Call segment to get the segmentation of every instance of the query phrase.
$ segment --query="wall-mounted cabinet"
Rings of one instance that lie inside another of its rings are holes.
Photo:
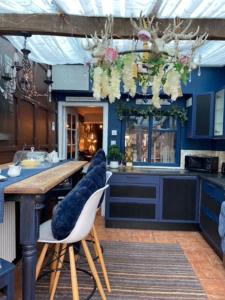
[[[214,139],[212,138],[221,139],[225,139],[225,89],[222,89],[215,92],[211,92],[203,94],[195,95],[192,100],[192,105],[188,111],[188,130],[187,130],[189,138],[198,139]]]
[[[191,120],[188,122],[191,122],[191,129],[189,132],[189,137],[194,138],[202,138],[209,139],[213,137],[213,128],[214,100],[214,95],[213,91],[208,93],[194,95],[193,100],[191,111],[192,117],[191,115]]]
[[[223,89],[218,91],[215,94],[215,99],[214,122],[214,130],[213,134],[215,138],[223,138],[225,137],[225,133],[224,126],[225,128],[224,115],[225,117],[224,111],[225,107],[224,103],[225,99],[225,90]]]

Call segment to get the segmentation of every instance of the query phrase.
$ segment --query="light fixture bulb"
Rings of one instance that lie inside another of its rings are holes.
[[[52,69],[48,68],[47,73],[47,78],[51,78],[51,70]]]

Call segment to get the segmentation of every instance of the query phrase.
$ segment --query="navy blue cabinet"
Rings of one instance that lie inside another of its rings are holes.
[[[167,176],[162,178],[162,199],[161,212],[160,217],[161,221],[173,222],[192,223],[198,223],[198,209],[199,189],[198,178],[195,176]]]
[[[214,118],[214,94],[213,92],[209,92],[207,93],[194,95],[192,101],[192,106],[189,110],[189,116],[191,116],[191,118],[189,118],[188,131],[188,137],[202,139],[200,138],[208,139],[213,137],[213,130],[214,126],[213,122]]]
[[[105,222],[107,227],[147,228],[154,229],[194,229],[198,221],[198,179],[194,176],[155,176],[146,174],[118,173],[114,173],[109,182],[110,186],[106,202]]]
[[[119,174],[114,173],[109,182],[110,186],[108,196],[106,200],[106,210],[105,214],[106,222],[106,226],[115,225],[112,227],[121,226],[123,227],[129,224],[129,227],[135,226],[136,227],[141,227],[138,225],[145,223],[149,221],[154,221],[158,219],[159,203],[159,176],[154,176],[142,174],[131,174],[127,173]]]
[[[215,250],[220,257],[222,257],[221,240],[218,232],[219,216],[222,202],[224,201],[224,190],[217,186],[206,180],[202,180],[201,196],[200,219],[200,227],[204,236],[209,243]]]
[[[213,134],[214,138],[222,139],[225,138],[225,110],[225,91],[223,88],[215,93],[215,97],[214,114],[214,127]]]

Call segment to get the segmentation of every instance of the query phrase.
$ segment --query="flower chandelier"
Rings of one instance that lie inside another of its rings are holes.
[[[186,83],[190,73],[196,66],[193,62],[195,50],[204,43],[208,35],[205,33],[199,36],[199,26],[195,32],[188,32],[191,22],[191,20],[185,28],[181,26],[183,22],[174,20],[162,31],[159,26],[158,22],[154,22],[154,18],[145,17],[141,15],[137,21],[131,19],[131,24],[133,27],[135,34],[133,38],[133,48],[127,51],[119,52],[113,42],[113,17],[109,16],[105,24],[104,30],[99,38],[96,32],[91,36],[91,40],[86,37],[87,44],[83,47],[90,51],[92,56],[91,65],[91,71],[93,82],[93,95],[98,100],[103,99],[108,97],[110,104],[121,97],[121,82],[123,91],[134,98],[138,85],[142,90],[143,96],[151,91],[152,95],[151,104],[160,109],[160,93],[162,92],[170,97],[171,101],[175,101],[179,96],[182,96],[181,83]],[[181,46],[181,40],[190,40],[188,48],[185,53]],[[137,43],[142,46],[137,49]]]

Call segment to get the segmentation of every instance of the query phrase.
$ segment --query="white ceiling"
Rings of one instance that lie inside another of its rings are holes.
[[[167,17],[172,18],[176,17],[205,18],[220,18],[225,19],[225,0],[133,0],[43,0],[0,0],[0,13],[59,13],[60,11],[67,14],[71,14],[93,16],[106,16],[110,14],[122,17],[139,17],[141,10],[144,15],[153,13],[158,17],[163,18]],[[28,48],[32,51],[30,57],[35,61],[50,64],[83,63],[90,59],[90,55],[83,49],[82,44],[83,39],[71,37],[53,37],[36,35],[28,39]],[[225,41],[207,41],[198,51],[196,57],[196,62],[198,62],[198,54],[201,53],[201,65],[210,66],[225,66]],[[19,37],[7,36],[7,37],[17,49],[23,48],[23,37]],[[123,49],[127,46],[127,41],[117,41],[119,49]]]

